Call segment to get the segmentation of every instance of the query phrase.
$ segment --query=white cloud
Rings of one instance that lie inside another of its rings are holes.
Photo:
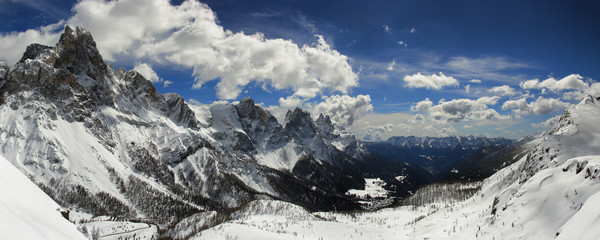
[[[528,67],[528,65],[522,63],[512,62],[507,59],[503,57],[493,57],[473,58],[469,58],[460,56],[458,57],[454,57],[449,60],[446,65],[451,68],[456,70],[460,70],[473,72],[488,71],[496,71],[501,70],[523,68]]]
[[[589,89],[585,90],[585,93],[596,97],[600,97],[600,83],[593,83],[590,87]]]
[[[409,32],[411,33],[415,33],[416,32],[416,28],[412,27],[414,28],[411,28]]]
[[[559,80],[554,79],[556,78],[551,77],[541,82],[537,79],[528,80],[520,83],[521,88],[526,89],[541,89],[546,90],[544,89],[550,90],[556,92],[564,90],[574,89],[579,90],[586,89],[589,87],[588,83],[585,83],[582,76],[578,74],[571,74]]]
[[[290,96],[286,98],[280,98],[279,101],[280,106],[285,108],[289,108],[300,107],[304,102],[304,101],[296,96]]]
[[[433,106],[433,102],[428,99],[430,98],[426,98],[425,100],[419,102],[413,106],[411,106],[411,110],[413,111],[422,112],[428,112],[431,107]]]
[[[245,86],[253,81],[271,86],[277,89],[292,89],[293,95],[305,98],[312,98],[328,90],[346,93],[348,89],[358,85],[358,77],[351,68],[348,57],[331,48],[321,36],[317,36],[315,44],[299,46],[291,41],[282,39],[267,39],[260,33],[249,35],[242,33],[233,33],[219,25],[215,14],[207,5],[194,0],[187,0],[175,7],[167,0],[123,0],[111,1],[81,0],[72,8],[73,16],[65,23],[84,27],[92,33],[103,57],[109,61],[144,62],[159,64],[172,64],[192,68],[195,79],[194,87],[199,88],[206,82],[218,80],[217,94],[220,99],[235,99]],[[13,33],[0,37],[0,50],[10,63],[18,60],[26,45],[32,42],[40,42],[44,44],[55,44],[59,34],[40,29],[17,33]],[[24,46],[18,51],[10,49],[20,46]],[[12,54],[15,51],[20,55]]]
[[[154,70],[153,70],[151,65],[145,63],[141,63],[136,65],[135,65],[133,70],[137,71],[139,73],[147,79],[154,83],[162,82],[162,79],[158,77],[158,76]]]
[[[172,84],[173,84],[173,82],[168,80],[164,80],[163,83],[163,87],[166,88]]]
[[[523,81],[519,84],[522,89],[537,89],[539,85],[539,80],[537,79],[531,79],[533,80],[529,80]]]
[[[386,33],[391,34],[392,30],[392,28],[387,25],[382,25],[383,28]]]
[[[359,95],[355,97],[351,97],[347,95],[335,95],[325,98],[325,101],[317,104],[313,109],[314,114],[316,117],[320,113],[330,116],[332,121],[338,124],[347,126],[353,124],[355,120],[366,114],[368,112],[372,111],[373,107],[370,103],[371,99],[369,95]]]
[[[558,115],[553,117],[546,120],[546,121],[539,123],[532,123],[531,126],[536,128],[545,129],[549,129],[554,126],[562,115],[560,114]]]
[[[133,70],[137,71],[139,73],[145,78],[153,83],[162,83],[163,87],[164,88],[165,88],[172,84],[174,82],[167,80],[165,80],[159,77],[157,73],[152,69],[152,65],[145,63],[139,63],[135,65]]]
[[[386,133],[390,133],[394,128],[394,126],[393,125],[388,123],[384,125],[375,127],[369,127],[365,136],[364,135],[364,140],[369,141],[381,141]]]
[[[440,129],[439,133],[437,133],[441,136],[452,136],[457,134],[455,133],[459,132],[452,126],[450,126]]]
[[[60,34],[56,31],[62,28],[64,23],[60,21],[59,23],[50,25],[36,29],[30,29],[23,32],[12,32],[5,34],[0,34],[0,56],[8,65],[12,65],[19,61],[26,49],[26,47],[32,43],[37,43],[45,45],[54,45],[59,39]]]
[[[404,47],[408,46],[407,43],[406,43],[403,41],[398,41],[397,43],[402,46],[406,46]]]
[[[493,97],[482,97],[475,100],[467,99],[454,99],[450,101],[440,100],[438,104],[434,105],[429,99],[419,102],[411,108],[414,111],[422,112],[427,114],[428,119],[438,122],[460,122],[466,120],[486,120],[509,119],[510,116],[501,115],[496,110],[488,108],[488,105],[496,105],[500,97],[495,96]]]
[[[516,75],[510,72],[511,70],[518,69],[530,68],[531,66],[525,63],[514,61],[504,57],[491,57],[469,58],[461,56],[451,58],[446,62],[442,62],[440,61],[432,63],[432,67],[441,64],[437,67],[453,72],[454,76],[466,79],[481,79],[489,81],[509,83],[512,84],[522,79],[522,75]],[[481,83],[479,81],[472,83]]]
[[[507,85],[503,85],[501,86],[497,86],[492,88],[488,90],[488,92],[496,94],[500,96],[512,96],[517,94],[517,93],[514,88],[511,87]]]
[[[403,80],[407,83],[404,86],[414,88],[422,88],[438,90],[446,86],[458,86],[458,81],[454,78],[450,76],[447,76],[440,72],[439,75],[434,74],[430,75],[423,75],[419,73],[412,75],[406,75]]]
[[[481,80],[477,79],[472,79],[468,81],[471,83],[475,83],[480,84],[481,82]]]
[[[195,99],[190,99],[186,102],[188,103],[195,106],[202,106],[205,104],[203,104],[197,100]]]
[[[412,120],[411,118],[411,122],[415,123],[422,122],[426,119],[425,118],[424,115],[420,114],[415,114],[413,118]]]
[[[472,85],[468,84],[464,86],[466,93],[469,93],[470,92],[470,88],[471,86]]]
[[[396,64],[395,60],[393,60],[393,61],[388,64],[387,63],[386,70],[391,71],[395,70],[394,69],[394,67]]]
[[[534,114],[540,114],[542,115],[551,113],[571,106],[571,104],[552,98],[545,98],[540,96],[534,102],[527,103],[526,98],[522,98],[517,100],[510,100],[505,102],[502,106],[502,110],[508,110],[512,109],[514,113],[519,115]]]

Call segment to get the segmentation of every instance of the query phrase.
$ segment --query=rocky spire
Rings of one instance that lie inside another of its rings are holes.
[[[315,136],[317,130],[315,125],[310,116],[310,113],[299,108],[293,110],[289,110],[286,114],[285,120],[286,122],[285,129],[288,133],[297,138],[311,138]]]
[[[91,34],[86,30],[80,27],[74,29],[67,25],[56,47],[56,54],[58,55],[54,63],[54,67],[59,68],[65,68],[72,73],[76,75],[84,74],[97,81],[106,76],[109,68],[103,59],[96,47],[96,44]]]
[[[52,49],[52,47],[35,43],[33,44],[32,44],[27,47],[25,52],[22,57],[19,61],[19,63],[23,63],[24,62],[28,59],[34,59],[41,55],[43,51],[48,49]]]

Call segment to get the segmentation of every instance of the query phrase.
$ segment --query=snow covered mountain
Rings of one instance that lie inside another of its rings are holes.
[[[84,235],[76,230],[76,226],[69,222],[62,216],[60,211],[61,207],[42,191],[16,168],[10,164],[7,160],[0,156],[0,230],[3,239],[86,239]]]
[[[457,171],[468,170],[470,166],[464,166],[464,162],[472,158],[480,159],[485,157],[489,153],[500,150],[512,144],[514,140],[499,137],[491,138],[480,136],[460,136],[438,137],[394,136],[385,141],[377,142],[369,142],[365,143],[366,148],[371,152],[396,161],[406,162],[423,168],[429,172],[435,180],[441,180],[450,175],[454,175]],[[474,165],[478,163],[470,161],[468,165]]]
[[[98,215],[108,215],[126,219],[141,218],[154,223],[171,224],[184,217],[207,210],[219,210],[237,207],[256,199],[277,199],[301,205],[313,210],[344,209],[355,209],[360,207],[358,200],[345,194],[350,189],[364,189],[365,177],[382,177],[390,181],[387,186],[398,196],[406,195],[418,185],[419,174],[403,163],[391,163],[372,155],[346,130],[332,123],[328,116],[321,115],[314,121],[306,111],[299,109],[287,112],[285,124],[280,124],[269,112],[258,106],[249,97],[237,103],[218,103],[200,106],[188,105],[181,96],[172,93],[161,95],[148,80],[138,73],[120,68],[115,71],[102,58],[90,33],[84,29],[67,27],[56,46],[30,45],[19,62],[12,67],[0,62],[0,153],[22,172],[31,178],[61,205]],[[397,172],[404,172],[407,178],[403,181],[394,180]]]
[[[598,204],[600,197],[600,126],[596,123],[600,116],[600,97],[587,96],[579,105],[566,111],[555,127],[535,139],[524,144],[523,152],[515,152],[513,157],[518,158],[514,164],[502,169],[482,182],[462,184],[457,183],[436,185],[419,190],[414,196],[428,199],[410,199],[415,205],[383,209],[374,212],[352,213],[313,213],[316,219],[301,217],[303,210],[286,207],[291,213],[273,212],[259,212],[229,221],[196,234],[193,239],[251,239],[243,234],[251,232],[262,239],[310,239],[314,238],[335,239],[492,239],[597,239],[600,234],[600,208]],[[468,198],[459,201],[466,193],[470,193]],[[450,198],[440,199],[438,195],[445,195]]]
[[[493,137],[493,138],[481,136],[459,136],[437,137],[427,137],[405,136],[397,136],[388,138],[385,142],[398,146],[409,148],[450,149],[456,149],[456,148],[477,150],[478,149],[485,146],[505,146],[510,144],[515,141],[500,137]]]

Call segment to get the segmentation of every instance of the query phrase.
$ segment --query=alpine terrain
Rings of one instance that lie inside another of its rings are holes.
[[[56,46],[30,45],[19,62],[12,67],[0,62],[0,154],[33,181],[64,208],[97,216],[109,216],[115,219],[144,221],[167,229],[186,217],[240,207],[254,200],[279,200],[299,205],[310,210],[351,210],[388,205],[403,198],[426,180],[422,170],[401,162],[394,162],[372,154],[348,131],[332,122],[328,116],[320,115],[316,119],[307,112],[298,108],[287,113],[283,124],[249,98],[233,103],[217,103],[199,106],[189,105],[177,93],[159,94],[152,84],[139,73],[121,68],[115,70],[103,60],[90,33],[84,28],[67,26]],[[367,188],[365,178],[371,182],[377,180],[382,193],[376,198],[366,194],[352,194]]]
[[[196,234],[192,239],[247,239],[250,234],[253,239],[596,239],[600,234],[600,208],[597,203],[600,199],[600,128],[596,122],[600,117],[600,98],[589,96],[574,108],[567,110],[553,128],[518,148],[509,148],[516,162],[500,170],[481,182],[434,184],[420,189],[400,206],[369,212],[356,212],[346,213],[324,212],[311,213],[287,203],[256,201],[245,208],[233,214],[231,219],[219,225]]]
[[[271,113],[249,98],[231,103],[218,101],[208,105],[191,105],[176,93],[160,94],[150,81],[134,70],[115,69],[104,61],[90,32],[80,27],[67,26],[55,46],[29,45],[19,62],[11,66],[0,61],[0,219],[0,236],[12,238],[63,239],[284,239],[593,239],[600,235],[600,128],[600,97],[587,95],[577,106],[566,110],[555,126],[539,136],[517,140],[469,136],[440,138],[394,137],[385,142],[363,143],[326,115],[312,116],[309,112],[299,108],[288,111],[282,124]],[[447,180],[428,185],[435,180]]]

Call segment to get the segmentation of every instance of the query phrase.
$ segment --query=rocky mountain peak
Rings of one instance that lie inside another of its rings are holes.
[[[252,98],[246,97],[241,100],[240,103],[235,106],[236,109],[240,118],[251,118],[256,115],[256,110],[254,101]]]
[[[260,107],[255,105],[254,100],[248,97],[241,100],[240,103],[235,106],[238,114],[241,119],[260,120],[261,124],[268,125],[279,125],[275,117],[271,115],[268,111]]]
[[[19,63],[23,63],[24,62],[28,59],[34,59],[38,57],[43,51],[48,49],[52,49],[53,47],[48,46],[35,43],[33,44],[32,44],[27,47],[25,52],[22,57],[19,61]]]
[[[60,38],[60,39],[56,46],[56,51],[57,57],[54,63],[55,68],[65,68],[75,75],[79,75],[84,74],[93,79],[100,80],[101,76],[106,76],[108,66],[103,59],[96,47],[96,44],[91,34],[86,30],[80,27],[73,28],[69,26],[66,26],[64,31]]]
[[[316,125],[324,136],[325,135],[331,134],[333,133],[335,128],[333,124],[330,119],[329,115],[325,115],[322,113],[321,113],[315,122]]]
[[[297,138],[311,138],[316,135],[317,129],[308,112],[299,108],[295,108],[294,110],[288,110],[285,117],[285,130],[293,136]]]
[[[163,95],[169,109],[168,114],[173,121],[181,123],[189,127],[194,128],[198,128],[200,124],[197,120],[195,114],[191,108],[186,104],[184,98],[179,95],[180,94],[174,93],[167,93]]]

